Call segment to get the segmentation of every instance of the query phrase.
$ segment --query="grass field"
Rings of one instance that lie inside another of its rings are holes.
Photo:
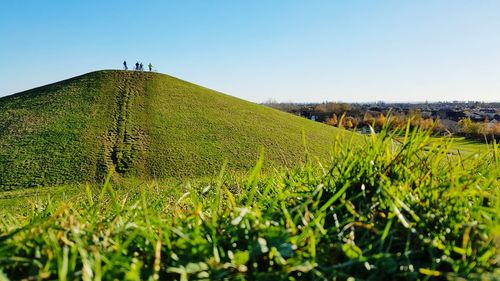
[[[307,141],[309,151],[320,157],[327,158],[338,130],[324,125],[225,95],[163,74],[126,71],[98,71],[0,99],[0,190],[10,190],[19,188],[102,182],[109,171],[114,171],[114,181],[125,177],[162,180],[168,178],[196,178],[216,175],[224,161],[228,160],[227,169],[233,171],[245,171],[251,168],[257,159],[260,148],[265,146],[268,171],[292,166],[304,160],[304,136]]]
[[[480,142],[482,141],[471,140],[461,137],[456,137],[458,138],[453,138],[453,142],[450,146],[450,150],[454,153],[480,153],[485,150],[487,150],[491,148],[491,144],[489,144],[485,141]]]
[[[3,209],[0,221],[0,279],[53,280],[215,280],[344,280],[352,277],[358,280],[425,280],[430,279],[495,280],[499,277],[500,215],[500,160],[498,144],[475,154],[455,154],[449,152],[456,144],[452,140],[432,138],[428,132],[411,131],[397,143],[391,133],[385,132],[366,138],[366,143],[354,145],[339,137],[335,143],[330,161],[319,161],[309,153],[305,163],[272,175],[262,175],[266,154],[241,178],[222,168],[217,177],[186,182],[130,182],[119,187],[108,182],[102,186],[83,186],[70,190],[63,197],[59,191],[54,197],[48,193],[20,198],[13,192],[14,198],[2,201],[20,205],[13,213]]]

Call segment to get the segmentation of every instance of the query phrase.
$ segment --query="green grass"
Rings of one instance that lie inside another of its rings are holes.
[[[0,219],[0,279],[54,280],[215,280],[343,280],[353,277],[357,280],[475,279],[494,280],[499,276],[500,211],[499,148],[496,144],[478,154],[456,155],[449,153],[452,139],[433,139],[429,132],[411,131],[398,144],[391,133],[386,132],[367,138],[363,145],[354,145],[338,137],[329,161],[318,161],[310,155],[305,163],[275,175],[262,175],[261,170],[267,164],[261,158],[243,179],[234,178],[230,172],[223,169],[218,177],[184,184],[155,182],[136,188],[133,183],[121,187],[107,183],[101,188],[90,187],[70,198],[48,200],[40,197],[13,213],[4,209]]]
[[[304,160],[303,132],[310,152],[325,159],[339,130],[301,118],[213,91],[163,74],[127,71],[98,71],[0,99],[0,191],[31,187],[102,182],[109,171],[115,171],[114,180],[129,177],[142,179],[193,178],[215,176],[226,159],[230,171],[247,171],[255,163],[261,146],[266,148],[266,165],[270,171],[292,166]]]
[[[491,144],[489,144],[485,141],[482,142],[468,139],[461,137],[455,137],[457,138],[453,138],[453,142],[451,146],[450,145],[450,150],[454,153],[479,153],[482,151],[487,150],[491,148]]]

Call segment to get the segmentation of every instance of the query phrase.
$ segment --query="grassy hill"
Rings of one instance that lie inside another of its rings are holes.
[[[265,147],[267,168],[295,165],[304,159],[303,131],[306,135],[308,150],[314,155],[325,158],[329,155],[331,144],[340,131],[330,127],[210,90],[163,74],[125,71],[97,71],[0,99],[0,190],[83,182],[93,182],[101,179],[110,170],[116,171],[114,175],[140,178],[199,177],[215,175],[226,159],[230,170],[247,171],[256,161],[260,147]]]

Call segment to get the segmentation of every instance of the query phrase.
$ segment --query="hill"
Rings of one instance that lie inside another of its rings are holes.
[[[0,190],[95,181],[100,180],[110,169],[118,176],[143,178],[196,177],[211,176],[219,171],[224,161],[228,160],[228,169],[245,171],[257,161],[259,148],[265,147],[266,159],[265,166],[269,168],[294,165],[304,159],[303,131],[306,137],[308,149],[313,155],[324,158],[328,157],[331,145],[340,130],[233,97],[162,74],[155,73],[107,70],[94,72],[6,97],[0,99]]]

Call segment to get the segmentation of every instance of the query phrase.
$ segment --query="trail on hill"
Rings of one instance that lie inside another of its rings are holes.
[[[144,148],[147,137],[143,129],[134,125],[134,120],[131,120],[132,110],[132,105],[135,101],[140,100],[147,80],[144,76],[134,75],[137,74],[132,72],[116,76],[118,83],[117,92],[115,96],[115,108],[113,112],[113,126],[108,133],[106,139],[104,155],[104,161],[107,171],[117,172],[122,175],[127,173],[138,159],[140,154],[144,153],[143,146]]]

